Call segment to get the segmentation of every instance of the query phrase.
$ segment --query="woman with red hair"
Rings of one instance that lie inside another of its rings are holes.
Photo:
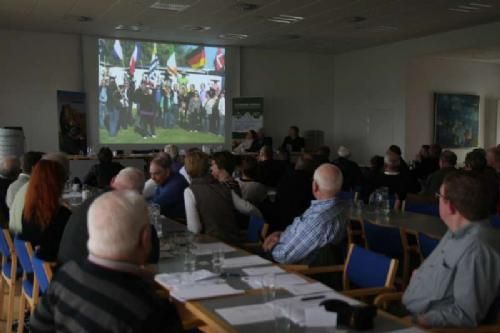
[[[34,247],[38,246],[38,256],[47,261],[56,261],[60,241],[67,222],[71,214],[70,210],[61,204],[61,197],[65,181],[65,172],[63,166],[56,162],[47,160],[42,160],[37,163],[32,172],[27,191],[23,214],[21,239],[31,242]]]

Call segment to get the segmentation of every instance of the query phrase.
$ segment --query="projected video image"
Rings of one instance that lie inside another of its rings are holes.
[[[225,130],[225,93],[224,89],[225,57],[225,48],[210,47],[110,39],[99,39],[99,85],[98,98],[99,140],[101,144],[205,143],[223,143]]]

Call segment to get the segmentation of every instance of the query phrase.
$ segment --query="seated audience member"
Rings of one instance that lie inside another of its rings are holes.
[[[258,143],[256,139],[257,139],[257,133],[253,130],[249,130],[246,134],[245,139],[232,151],[237,154],[241,154],[247,152],[256,152],[259,150],[256,148]]]
[[[35,247],[39,246],[38,253],[39,257],[47,261],[56,261],[59,244],[67,222],[72,212],[66,207],[60,203],[65,181],[65,173],[63,167],[57,162],[46,160],[41,160],[35,166],[29,182],[25,200],[22,222],[22,230],[20,238],[31,243]]]
[[[99,163],[94,165],[87,174],[84,179],[84,184],[102,189],[103,189],[109,186],[112,178],[116,176],[120,170],[124,168],[121,164],[113,161],[113,154],[111,150],[107,147],[103,147],[98,152],[97,156]]]
[[[183,165],[179,172],[186,180],[189,184],[191,183],[191,179],[189,175],[187,173],[184,165]],[[202,151],[197,147],[193,147],[193,148],[188,149],[187,153],[194,152]]]
[[[351,153],[349,149],[343,146],[340,146],[337,152],[338,158],[331,163],[335,164],[342,172],[343,178],[342,191],[356,191],[361,184],[361,176],[362,178],[361,170],[356,162],[350,160]]]
[[[395,208],[400,210],[401,202],[406,199],[407,191],[407,187],[408,181],[403,173],[399,171],[399,167],[400,159],[396,154],[386,154],[384,161],[384,172],[375,176],[372,183],[368,189],[368,193],[371,193],[377,189],[381,187],[387,187],[390,195],[395,195]]]
[[[18,191],[14,197],[10,211],[9,228],[12,232],[16,233],[20,233],[22,231],[22,227],[23,211],[25,203],[26,194],[28,189],[29,180],[28,183],[24,184]],[[42,156],[42,160],[46,160],[53,161],[59,163],[63,167],[64,181],[68,180],[69,174],[69,161],[66,154],[58,152],[54,153],[48,153]]]
[[[330,148],[327,146],[320,146],[316,152],[315,151],[314,157],[316,161],[319,165],[326,163],[330,163],[330,153],[331,155]]]
[[[87,245],[88,237],[87,215],[90,205],[99,197],[104,193],[100,192],[94,196],[89,198],[73,210],[72,214],[65,228],[60,244],[58,255],[58,260],[61,264],[72,260],[78,262],[84,262],[88,255]],[[110,190],[129,190],[134,191],[140,194],[143,188],[144,180],[144,176],[142,171],[136,168],[128,167],[121,170],[113,180],[110,188],[105,190],[106,192]],[[155,227],[151,223],[152,241],[152,249],[147,263],[154,263],[158,262],[159,256],[159,241],[157,236]]]
[[[272,137],[266,137],[265,134],[264,129],[262,128],[257,131],[257,137],[254,143],[255,152],[258,152],[263,146],[268,145],[272,147]]]
[[[280,263],[288,264],[299,263],[310,263],[321,248],[329,244],[339,244],[345,236],[346,230],[347,219],[343,208],[336,199],[336,195],[340,191],[342,183],[342,174],[339,168],[331,164],[323,164],[315,170],[312,186],[313,195],[316,199],[311,202],[311,206],[300,216],[296,217],[292,225],[288,226],[284,232],[277,231],[267,237],[263,245],[264,251],[270,251],[274,260]]]
[[[209,173],[209,156],[200,151],[195,151],[187,154],[185,160],[185,167],[192,180],[190,186],[184,190],[184,197],[188,230],[194,233],[204,233],[231,244],[239,244],[242,240],[239,228],[236,219],[236,214],[235,210],[246,215],[253,215],[258,217],[262,217],[259,210],[249,203],[241,198],[233,191],[228,187],[214,179]]]
[[[293,221],[296,216],[300,216],[307,209],[314,198],[311,187],[313,179],[313,174],[318,164],[313,159],[307,159],[300,156],[295,165],[295,169],[283,177],[276,190],[276,196],[274,206],[272,209],[272,214],[269,218],[270,226],[271,231],[278,230],[285,230]]]
[[[12,183],[10,185],[7,191],[6,202],[7,206],[10,208],[13,202],[14,198],[16,194],[22,186],[28,182],[32,171],[33,166],[41,159],[43,154],[40,152],[33,152],[31,151],[24,154],[21,160],[21,172],[16,180]]]
[[[269,187],[276,187],[279,183],[284,174],[287,170],[287,166],[288,162],[283,160],[277,160],[273,159],[273,152],[271,146],[263,146],[259,152],[258,159],[257,181]]]
[[[362,172],[363,174],[363,180],[362,182],[364,187],[372,188],[373,181],[379,174],[383,173],[384,169],[384,157],[378,155],[374,155],[370,160],[370,166],[367,168],[363,168]]]
[[[183,176],[178,173],[171,170],[171,161],[169,156],[164,153],[159,153],[150,163],[149,171],[151,178],[158,185],[154,195],[149,201],[160,204],[161,214],[171,218],[185,218],[183,191],[189,185]]]
[[[451,172],[456,171],[457,156],[453,151],[446,150],[441,153],[439,164],[440,170],[436,171],[430,175],[427,179],[423,192],[424,195],[433,195],[438,192],[445,177]]]
[[[147,205],[143,197],[134,191],[112,191],[104,194],[95,200],[90,207],[88,214],[88,245],[89,257],[83,263],[69,262],[61,267],[51,282],[48,290],[42,297],[31,318],[30,326],[33,333],[62,331],[81,332],[133,332],[137,333],[148,332],[182,332],[181,322],[174,306],[165,299],[160,299],[153,286],[153,275],[142,267],[149,256],[151,245]]]
[[[281,146],[283,149],[289,152],[301,152],[305,147],[305,142],[304,138],[299,136],[299,128],[296,126],[291,126],[288,131],[288,136],[286,136]]]
[[[398,156],[400,161],[399,171],[405,174],[410,172],[408,165],[404,159],[402,157],[402,152],[400,147],[396,145],[391,145],[388,149],[386,153],[387,154],[394,154]]]
[[[9,187],[16,179],[19,173],[19,160],[15,157],[12,156],[8,157],[0,157],[0,223],[2,227],[6,227],[9,219],[9,208],[6,202],[7,192]]]
[[[256,181],[257,173],[257,162],[255,158],[251,156],[246,156],[242,158],[241,169],[241,177],[237,179],[242,194],[242,198],[257,206],[263,202],[267,197],[268,187]]]
[[[488,185],[493,193],[490,198],[490,202],[491,212],[495,212],[499,196],[499,181],[494,170],[487,166],[486,156],[485,152],[477,149],[474,150],[466,154],[465,163],[465,170],[470,172],[482,178]]]
[[[236,166],[236,162],[234,156],[230,152],[227,151],[217,152],[213,154],[211,162],[210,170],[212,177],[222,184],[230,189],[240,196],[241,196],[241,190],[239,184],[232,176],[233,173]]]
[[[183,164],[179,155],[179,151],[177,146],[169,144],[164,147],[164,152],[168,154],[170,156],[171,160],[171,170],[174,172],[179,172],[183,165]]]
[[[486,153],[486,157],[487,163],[488,166],[494,169],[498,177],[500,178],[500,149],[496,147],[491,147],[493,148],[488,149]]]
[[[418,179],[425,179],[431,174],[439,169],[439,162],[441,151],[441,147],[437,144],[433,144],[429,146],[427,145],[423,145],[420,153],[419,160],[416,164],[415,168],[413,171],[413,175]]]
[[[436,248],[414,273],[403,297],[403,303],[410,312],[414,314],[416,323],[425,327],[460,327],[465,328],[478,326],[486,315],[495,298],[500,296],[500,234],[490,227],[488,199],[492,194],[482,179],[471,173],[461,171],[449,174],[445,179],[439,193],[439,210],[441,218],[449,229]]]

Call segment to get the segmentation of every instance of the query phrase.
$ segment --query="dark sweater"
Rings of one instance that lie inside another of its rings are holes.
[[[71,262],[63,266],[58,272],[31,317],[31,329],[32,333],[45,332],[90,332],[94,333],[105,332],[128,333],[157,332],[181,332],[181,326],[179,317],[174,306],[167,301],[161,299],[155,294],[152,283],[139,275],[108,269],[87,261],[81,265]]]
[[[103,189],[109,186],[112,179],[114,177],[124,168],[120,163],[112,162],[110,163],[100,163],[93,166],[92,167],[89,172],[85,177],[84,184],[91,186],[96,187]]]
[[[38,255],[41,259],[52,262],[56,261],[62,236],[66,225],[71,213],[69,209],[61,205],[60,207],[50,224],[43,229],[40,225],[32,221],[26,221],[23,216],[22,225],[22,232],[19,237],[23,240],[28,241],[32,244],[33,247],[39,246]]]

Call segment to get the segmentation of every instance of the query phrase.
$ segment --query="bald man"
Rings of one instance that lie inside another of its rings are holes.
[[[320,249],[329,244],[338,244],[344,237],[346,233],[346,229],[347,219],[343,208],[336,199],[336,195],[341,190],[343,178],[340,169],[331,164],[323,164],[315,170],[312,185],[312,191],[315,198],[311,203],[310,207],[300,216],[295,218],[292,225],[288,226],[284,232],[275,232],[268,236],[264,242],[263,247],[265,251],[270,252],[274,260],[280,263],[287,264],[303,263],[306,264],[312,262]]]
[[[65,263],[72,260],[78,262],[83,262],[88,257],[87,244],[88,238],[87,215],[91,204],[99,197],[103,195],[103,192],[99,192],[98,194],[88,199],[78,207],[74,209],[72,214],[65,228],[61,241],[58,254],[58,262]],[[121,170],[111,182],[111,188],[104,191],[115,190],[130,190],[135,192],[141,194],[144,186],[144,175],[142,171],[133,167],[128,167]],[[151,225],[151,230],[152,250],[149,257],[148,262],[153,263],[157,263],[159,256],[159,243],[154,226]]]
[[[152,273],[143,268],[151,249],[151,243],[147,204],[140,193],[131,190],[106,192],[93,202],[88,211],[88,257],[83,263],[69,262],[60,268],[31,316],[31,331],[35,333],[63,331],[74,332],[128,332],[132,333],[151,332],[182,332],[181,323],[175,307],[166,300],[159,298],[154,289]]]

